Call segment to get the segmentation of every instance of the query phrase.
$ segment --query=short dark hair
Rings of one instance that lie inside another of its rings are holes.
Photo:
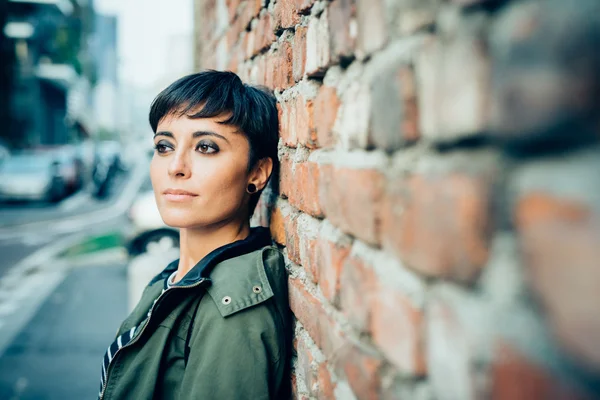
[[[234,126],[248,138],[250,150],[248,168],[249,172],[260,159],[270,157],[273,161],[273,170],[272,177],[278,170],[278,157],[279,123],[275,97],[266,87],[244,84],[235,73],[228,71],[205,70],[179,79],[160,92],[151,105],[149,116],[149,120],[152,130],[156,133],[159,122],[168,115],[185,116],[192,118],[210,118],[222,115],[230,116],[219,123]],[[260,196],[259,192],[252,196],[249,205],[249,217],[253,213]]]

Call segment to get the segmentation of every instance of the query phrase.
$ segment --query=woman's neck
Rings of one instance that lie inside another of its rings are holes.
[[[246,221],[245,223],[231,223],[226,225],[216,226],[201,229],[197,228],[184,228],[180,229],[180,256],[178,270],[173,282],[177,282],[181,279],[201,260],[212,251],[227,244],[244,239],[250,234],[250,229],[249,225]]]

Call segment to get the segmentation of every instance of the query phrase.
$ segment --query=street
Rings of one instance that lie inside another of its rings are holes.
[[[86,193],[77,193],[54,205],[44,205],[21,203],[0,205],[0,329],[0,399],[75,399],[94,398],[97,394],[102,355],[127,311],[126,260],[122,258],[98,259],[88,256],[89,262],[75,266],[57,257],[61,252],[88,237],[121,230],[127,227],[126,213],[147,177],[147,162],[142,160],[115,180],[108,195],[100,200]]]

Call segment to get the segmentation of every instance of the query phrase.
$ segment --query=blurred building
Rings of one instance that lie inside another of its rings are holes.
[[[25,147],[72,143],[88,137],[94,128],[90,110],[92,105],[91,88],[96,78],[95,61],[88,50],[89,39],[93,32],[95,15],[92,0],[9,0],[6,5],[6,14],[3,32],[6,38],[2,46],[14,52],[11,71],[10,98],[8,105],[11,122],[8,128],[0,133],[13,147]]]
[[[117,50],[117,16],[96,14],[95,19],[95,31],[91,48],[96,67],[96,83],[93,96],[93,111],[99,136],[104,137],[115,133],[117,129],[117,110],[119,106],[117,92],[118,88],[117,67],[118,63]]]

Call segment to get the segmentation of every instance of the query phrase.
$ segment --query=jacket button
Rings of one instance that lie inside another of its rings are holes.
[[[224,298],[223,296],[222,303],[225,305],[229,305],[231,302],[231,297],[227,296],[225,296]]]
[[[253,287],[253,292],[257,294],[261,293],[262,292],[262,288],[258,285]]]

